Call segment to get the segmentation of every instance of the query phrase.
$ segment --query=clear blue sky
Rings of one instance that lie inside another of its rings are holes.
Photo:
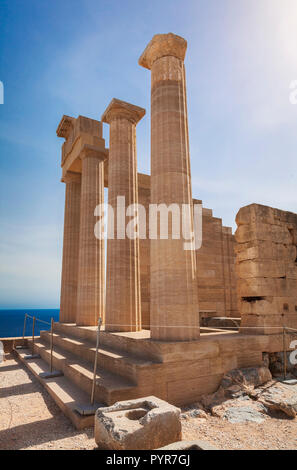
[[[55,131],[62,115],[83,115],[98,119],[113,96],[146,108],[148,116],[138,125],[138,171],[149,172],[150,138],[149,118],[150,92],[150,73],[138,65],[137,61],[144,48],[155,33],[175,32],[189,40],[186,61],[193,195],[202,199],[205,207],[213,208],[215,215],[223,218],[224,224],[235,228],[234,218],[240,207],[253,201],[297,212],[296,188],[297,184],[297,106],[289,103],[290,82],[297,79],[297,0],[160,0],[140,1],[124,0],[0,0],[0,78],[5,88],[5,102],[0,107],[0,175],[0,307],[58,307],[59,301],[64,202],[64,186],[60,181],[60,140],[56,138]]]

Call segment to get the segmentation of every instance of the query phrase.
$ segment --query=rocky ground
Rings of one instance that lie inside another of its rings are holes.
[[[198,439],[207,441],[218,449],[297,449],[297,418],[288,415],[294,414],[296,386],[289,386],[289,392],[280,388],[275,389],[275,382],[271,381],[265,385],[254,390],[250,388],[248,393],[233,389],[235,395],[223,400],[220,394],[214,396],[202,403],[183,409],[182,417],[183,439],[188,440]],[[92,429],[81,431],[76,431],[35,378],[20,364],[16,362],[12,356],[7,356],[6,361],[0,364],[0,449],[95,449],[95,443]],[[278,410],[278,404],[286,402],[286,413]]]

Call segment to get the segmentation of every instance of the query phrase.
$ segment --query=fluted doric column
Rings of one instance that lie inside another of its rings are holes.
[[[79,239],[80,221],[80,207],[81,185],[81,175],[78,173],[69,172],[63,177],[62,181],[66,184],[65,197],[64,226],[62,269],[60,308],[60,322],[65,323],[76,323],[77,294],[78,266]]]
[[[110,142],[108,168],[108,203],[113,208],[116,230],[114,239],[107,239],[107,272],[106,295],[106,330],[113,331],[136,331],[141,329],[141,310],[140,287],[139,256],[139,236],[127,236],[126,229],[127,223],[132,218],[125,215],[126,210],[130,205],[137,204],[138,200],[136,143],[136,124],[145,114],[146,110],[113,98],[102,117],[102,121],[110,124]],[[123,225],[119,228],[119,220],[121,216],[117,208],[117,200],[119,196],[124,197],[123,218]]]
[[[104,259],[104,240],[96,239],[94,229],[96,220],[94,214],[96,206],[104,203],[104,161],[107,155],[105,148],[101,150],[90,145],[85,145],[82,150],[80,157],[82,160],[82,173],[80,219],[79,256],[78,284],[77,307],[77,312],[76,321],[77,325],[91,326],[97,324],[99,316],[104,319],[104,296],[105,278],[104,274],[105,270]]]
[[[190,162],[188,142],[188,132],[184,60],[187,44],[183,38],[170,33],[155,35],[138,61],[140,65],[151,70],[151,204],[166,204],[169,208],[170,204],[177,204],[182,214],[182,205],[186,204],[190,209],[184,225],[185,233],[193,232],[193,219]],[[175,239],[172,233],[168,240],[157,239],[151,241],[151,284],[150,288],[151,334],[152,339],[168,341],[184,341],[198,339],[200,332],[196,277],[196,263],[194,250],[185,251],[183,238]]]

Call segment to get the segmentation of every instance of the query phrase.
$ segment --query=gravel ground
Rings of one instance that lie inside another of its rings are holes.
[[[95,444],[92,428],[81,431],[76,431],[70,422],[62,413],[47,393],[32,374],[27,371],[23,365],[16,362],[12,356],[6,356],[6,360],[0,366],[0,449],[76,449],[95,449]],[[187,417],[182,420],[183,432],[183,439],[188,440],[198,439],[207,441],[218,449],[297,449],[297,419],[291,420],[282,414],[272,417],[268,415],[262,424],[251,423],[245,424],[232,424],[222,419],[210,416],[199,418]]]
[[[288,419],[283,414],[282,417],[274,418],[268,416],[262,424],[251,423],[241,424],[232,424],[223,419],[210,416],[204,421],[198,418],[190,419],[183,422],[183,439],[192,440],[197,439],[204,440],[208,442],[218,449],[225,450],[297,450],[297,420]]]
[[[21,449],[92,449],[96,446],[93,434],[93,429],[88,429],[81,431],[77,431],[63,414],[35,377],[21,364],[15,361],[12,356],[6,356],[7,360],[0,364],[0,449],[8,449],[12,450]]]

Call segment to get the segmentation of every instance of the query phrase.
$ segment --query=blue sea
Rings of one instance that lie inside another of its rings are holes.
[[[24,317],[26,313],[32,317],[35,316],[36,318],[35,329],[35,334],[37,337],[40,333],[40,330],[46,330],[51,329],[49,325],[39,322],[37,318],[45,322],[50,323],[52,317],[55,321],[59,321],[59,309],[14,309],[16,310],[9,309],[5,310],[0,308],[0,338],[9,337],[17,337],[23,335]],[[26,327],[26,331],[25,336],[32,336],[32,325],[33,321],[31,318],[27,318]]]

